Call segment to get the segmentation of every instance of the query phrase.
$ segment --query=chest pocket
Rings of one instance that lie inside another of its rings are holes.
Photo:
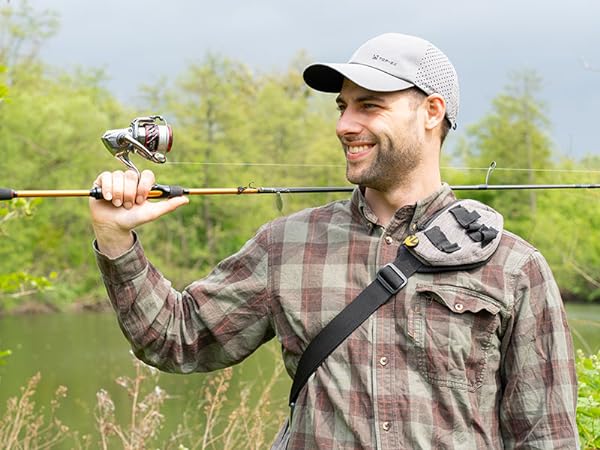
[[[431,384],[462,390],[474,391],[482,385],[490,353],[498,352],[499,342],[495,332],[500,326],[499,308],[492,299],[460,287],[448,286],[429,286],[419,285],[411,302],[408,315],[407,332],[414,345],[414,357],[420,373]]]

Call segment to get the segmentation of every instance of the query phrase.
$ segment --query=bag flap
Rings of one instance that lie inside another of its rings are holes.
[[[502,215],[490,207],[475,200],[459,200],[441,211],[430,220],[423,229],[415,233],[417,240],[413,240],[416,244],[406,246],[414,255],[429,266],[438,267],[475,266],[485,262],[493,255],[499,244],[503,230],[503,219]]]

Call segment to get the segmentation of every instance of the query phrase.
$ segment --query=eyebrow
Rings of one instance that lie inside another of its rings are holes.
[[[371,101],[376,101],[384,103],[386,101],[384,97],[373,94],[365,94],[367,95],[363,95],[356,98],[355,101],[359,103]],[[336,103],[346,103],[341,94],[336,97]]]

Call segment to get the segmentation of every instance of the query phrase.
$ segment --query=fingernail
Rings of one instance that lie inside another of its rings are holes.
[[[131,202],[126,202],[125,201],[124,206],[126,209],[131,209],[133,205]]]
[[[120,207],[122,205],[122,201],[120,199],[116,199],[113,203],[116,207]]]
[[[105,199],[109,201],[112,200],[112,193],[108,192],[107,194],[106,192]]]
[[[141,204],[145,201],[144,200],[143,196],[139,195],[136,198],[136,202],[137,204]]]

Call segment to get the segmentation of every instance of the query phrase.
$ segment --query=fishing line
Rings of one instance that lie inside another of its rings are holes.
[[[111,154],[140,176],[140,172],[128,156],[134,153],[151,162],[162,164],[167,162],[166,154],[171,150],[173,142],[173,132],[171,127],[163,117],[159,115],[135,118],[128,128],[107,130],[100,139]],[[174,185],[155,184],[149,194],[149,198],[168,198],[186,195],[235,195],[258,194],[275,194],[279,206],[281,202],[280,194],[309,193],[352,192],[356,187],[352,185],[341,186],[275,187],[255,187],[251,185],[231,188],[191,188]],[[525,190],[548,189],[593,189],[600,188],[600,184],[514,184],[510,185],[490,184],[489,180],[494,170],[511,171],[539,171],[577,173],[599,173],[600,170],[497,168],[497,162],[493,161],[487,169],[449,166],[441,168],[456,170],[487,170],[484,184],[450,186],[454,190]],[[9,188],[0,188],[0,200],[10,200],[14,198],[29,197],[92,197],[98,199],[103,199],[102,191],[98,186],[91,189],[65,190],[16,190]],[[281,163],[264,163],[173,162],[169,164],[180,165],[188,164],[196,165],[247,166],[251,165],[272,167],[276,166],[293,167],[343,167],[343,165],[333,164]]]

